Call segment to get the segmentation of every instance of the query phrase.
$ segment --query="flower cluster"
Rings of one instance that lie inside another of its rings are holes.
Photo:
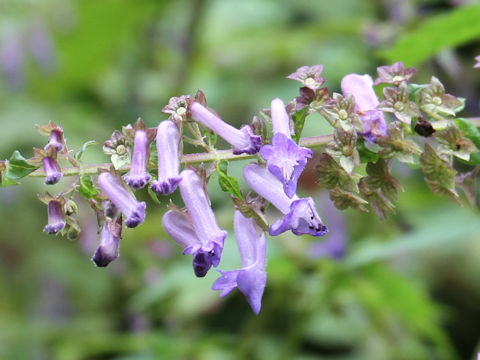
[[[404,189],[391,172],[394,159],[416,165],[422,169],[426,183],[432,192],[443,195],[457,203],[461,200],[456,188],[461,189],[471,203],[475,205],[474,180],[478,167],[460,175],[452,162],[456,157],[468,165],[479,164],[480,133],[469,121],[456,117],[465,101],[447,93],[442,83],[433,76],[429,84],[408,84],[416,71],[399,63],[377,68],[379,77],[374,81],[370,75],[348,74],[341,81],[342,93],[329,94],[322,76],[323,65],[305,66],[286,77],[300,82],[299,96],[286,103],[277,97],[249,124],[238,127],[224,121],[216,111],[208,107],[203,93],[173,97],[161,111],[169,116],[154,127],[148,127],[141,119],[114,132],[103,144],[104,153],[110,156],[111,164],[82,166],[81,159],[83,152],[96,142],[87,142],[75,153],[68,149],[63,129],[51,122],[36,129],[49,140],[43,149],[34,148],[34,156],[27,160],[16,150],[9,160],[0,162],[0,182],[3,186],[17,184],[17,180],[32,173],[44,176],[46,185],[57,184],[64,175],[76,175],[74,182],[55,195],[48,194],[39,198],[47,205],[48,222],[44,229],[46,234],[62,234],[73,240],[79,236],[80,228],[75,217],[78,208],[72,197],[77,192],[87,200],[97,216],[100,242],[91,259],[99,267],[105,267],[118,257],[123,226],[134,228],[145,222],[147,202],[137,200],[136,192],[145,187],[155,203],[178,190],[184,207],[170,203],[162,219],[163,230],[192,257],[193,274],[204,278],[212,268],[222,269],[211,287],[224,297],[236,287],[244,294],[254,313],[259,313],[266,282],[267,235],[274,237],[286,232],[320,238],[329,232],[318,213],[313,197],[302,195],[299,183],[309,161],[315,158],[316,183],[327,190],[331,201],[327,216],[338,227],[343,227],[343,219],[332,216],[332,205],[341,210],[351,208],[366,212],[370,210],[382,219],[394,212],[398,193]],[[217,219],[206,187],[215,172],[221,189],[231,195],[234,206],[233,226],[241,263],[240,269],[230,270],[221,260],[229,224]],[[334,228],[327,241],[316,242],[310,255],[320,257],[326,254],[340,261],[345,252],[346,231]],[[333,134],[301,138],[305,119],[313,112],[319,113],[333,128]],[[242,191],[236,178],[227,173],[230,160],[252,159],[243,169],[243,176],[249,192]],[[184,153],[184,142],[203,148],[204,153]],[[230,145],[230,149],[216,149],[217,134]],[[378,84],[386,84],[379,99],[375,90]],[[427,143],[415,141],[417,135],[430,138]],[[311,147],[321,147],[315,156]]]

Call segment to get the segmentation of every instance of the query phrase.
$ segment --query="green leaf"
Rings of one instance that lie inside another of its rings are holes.
[[[244,198],[240,190],[238,182],[235,178],[228,175],[227,174],[228,163],[226,160],[222,160],[217,163],[216,167],[218,175],[219,184],[222,190],[231,194],[235,197],[239,199],[244,200]]]
[[[161,202],[158,197],[156,193],[152,190],[150,186],[147,187],[147,192],[148,194],[151,198],[156,204],[161,204]]]
[[[447,13],[431,17],[426,20],[415,30],[402,36],[396,44],[391,48],[380,52],[380,56],[392,63],[401,60],[408,66],[413,66],[418,65],[429,59],[443,49],[460,45],[477,38],[480,34],[480,4],[460,7]]]
[[[362,138],[357,141],[357,149],[360,156],[360,162],[363,163],[371,162],[375,162],[379,159],[378,154],[370,150],[365,146],[365,142]]]
[[[96,141],[92,140],[85,142],[82,146],[74,155],[74,157],[76,160],[80,160],[84,152],[88,147],[93,146],[98,144]]]
[[[291,137],[297,144],[301,136],[301,134],[303,130],[305,120],[308,114],[308,106],[301,109],[294,113],[292,118],[294,123],[295,135]]]
[[[85,175],[80,178],[80,184],[79,193],[84,197],[88,199],[94,198],[99,193],[97,189],[94,187],[93,182],[91,176],[89,176]]]
[[[21,154],[18,150],[15,150],[10,158],[7,163],[5,171],[2,178],[2,186],[15,185],[19,183],[16,181],[26,176],[36,170],[38,167],[29,164],[25,158]]]
[[[480,132],[474,124],[468,120],[463,118],[458,118],[454,120],[456,124],[460,129],[463,135],[472,141],[476,146],[476,147],[480,149]],[[477,152],[470,155],[470,159],[467,164],[477,165],[480,164],[480,152]]]

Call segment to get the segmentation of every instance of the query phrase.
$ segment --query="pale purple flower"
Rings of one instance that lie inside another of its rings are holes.
[[[319,89],[325,81],[321,74],[323,70],[323,65],[319,64],[320,65],[308,66],[303,66],[299,68],[293,73],[287,76],[286,78],[298,81],[306,87],[311,88],[309,89],[315,90]]]
[[[174,239],[185,247],[184,254],[187,253],[194,256],[193,264],[195,273],[198,277],[203,277],[211,266],[218,266],[223,248],[224,242],[227,232],[219,228],[215,216],[204,188],[203,180],[192,170],[188,169],[181,172],[182,181],[179,186],[181,195],[188,214],[188,221],[181,221],[182,230],[186,228],[188,223],[192,225],[188,228],[188,232],[197,235],[195,240],[189,235],[182,240],[171,235]],[[170,233],[167,228],[174,228],[178,225],[172,220],[172,214],[163,221],[166,231]]]
[[[307,159],[312,157],[313,153],[310,149],[298,146],[291,138],[289,124],[290,120],[282,100],[276,97],[271,104],[271,112],[274,136],[273,136],[271,145],[264,145],[260,150],[260,154],[267,163],[268,170],[279,180],[283,183],[283,188],[286,195],[291,198],[295,195],[297,187],[298,180],[306,165]]]
[[[177,126],[173,121],[165,120],[160,123],[157,129],[156,142],[158,158],[158,179],[152,182],[151,188],[157,195],[167,195],[174,192],[182,178],[179,175],[180,160],[179,157],[179,147],[180,135]]]
[[[405,69],[403,62],[399,61],[390,66],[385,66],[377,67],[377,71],[379,76],[372,85],[378,85],[384,83],[398,85],[403,82],[408,82],[412,76],[416,74],[416,69],[410,67]]]
[[[190,104],[189,109],[193,119],[211,130],[215,132],[232,146],[233,154],[237,155],[242,153],[253,154],[258,152],[262,144],[261,136],[255,135],[249,125],[243,125],[240,130],[232,126],[225,122],[219,117],[198,102],[195,101]]]
[[[46,156],[42,158],[42,162],[46,175],[44,183],[50,186],[59,182],[63,175],[56,161],[53,157],[47,156]]]
[[[480,68],[480,55],[479,55],[474,58],[476,62],[474,66],[472,67],[476,69]]]
[[[6,81],[9,86],[13,88],[17,88],[23,83],[23,74],[24,60],[25,56],[20,32],[12,30],[8,32],[5,32],[0,40],[0,67],[4,75]]]
[[[115,219],[107,218],[104,223],[101,233],[101,238],[100,243],[93,256],[92,259],[96,266],[101,267],[105,267],[119,256],[119,241],[121,237],[122,225],[122,218],[121,216]]]
[[[128,174],[124,175],[124,180],[131,188],[136,190],[144,187],[151,180],[151,175],[147,172],[146,168],[148,160],[149,147],[148,135],[146,131],[142,130],[137,130],[135,133],[134,142],[134,146],[130,170]]]
[[[342,79],[341,86],[343,92],[345,96],[352,95],[356,101],[355,110],[362,120],[364,127],[364,132],[360,133],[367,141],[375,141],[377,137],[387,136],[387,126],[382,112],[376,109],[379,103],[379,101],[374,91],[372,78],[368,75],[349,74]]]
[[[58,126],[50,132],[50,136],[49,141],[45,147],[43,148],[47,150],[51,146],[55,148],[57,152],[58,152],[62,151],[64,147],[63,144],[64,140],[63,137],[63,129]]]
[[[98,176],[98,183],[101,189],[126,218],[125,225],[130,228],[133,228],[141,224],[145,219],[146,202],[138,202],[134,196],[125,188],[123,186],[119,179],[110,173],[104,172]]]
[[[265,168],[253,163],[246,166],[243,171],[244,177],[248,185],[256,192],[275,206],[278,210],[284,214],[283,218],[276,221],[269,229],[269,234],[275,236],[290,229],[296,235],[309,234],[313,236],[319,237],[324,235],[328,232],[327,227],[323,224],[321,219],[316,211],[314,202],[311,197],[305,198],[300,198],[295,195],[290,199],[284,192],[282,183],[272,174]]]
[[[253,219],[245,217],[240,211],[236,211],[234,217],[234,229],[242,265],[241,269],[230,271],[219,271],[221,275],[212,286],[212,290],[221,290],[220,296],[225,296],[236,287],[243,293],[255,314],[259,314],[261,307],[261,302],[266,282],[266,238],[265,233],[259,233]]]
[[[51,36],[45,24],[41,21],[37,21],[32,23],[28,34],[28,38],[30,50],[35,61],[43,71],[51,71],[55,63],[53,45]]]
[[[48,202],[48,224],[44,227],[43,231],[48,234],[56,234],[64,228],[66,224],[65,219],[65,214],[63,206],[62,201],[55,199],[53,199]]]
[[[169,114],[169,120],[174,120],[172,121],[179,122],[185,120],[187,115],[188,103],[189,95],[183,95],[179,97],[174,97],[170,98],[168,104],[162,109],[162,113]]]

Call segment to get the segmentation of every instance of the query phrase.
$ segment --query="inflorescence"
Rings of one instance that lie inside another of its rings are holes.
[[[286,104],[278,98],[272,100],[270,108],[262,110],[250,123],[237,128],[224,121],[216,112],[208,107],[204,94],[200,91],[193,97],[186,95],[172,98],[162,111],[169,117],[160,122],[157,128],[147,128],[141,119],[114,132],[103,146],[104,153],[110,156],[110,164],[83,164],[80,159],[84,151],[96,142],[89,141],[75,153],[68,149],[62,128],[52,122],[36,128],[49,139],[43,150],[34,148],[34,156],[27,160],[16,150],[9,160],[0,162],[0,181],[3,186],[18,184],[18,180],[27,176],[43,176],[47,185],[57,184],[64,176],[76,176],[72,184],[56,195],[47,194],[39,197],[48,207],[48,222],[43,231],[48,234],[60,234],[75,240],[82,229],[75,217],[78,211],[72,196],[77,192],[86,199],[97,215],[100,243],[92,258],[97,267],[105,267],[119,256],[119,244],[123,226],[134,228],[142,224],[146,217],[146,203],[137,201],[134,192],[145,187],[152,197],[171,195],[178,187],[185,207],[181,208],[171,203],[162,220],[163,227],[173,240],[183,247],[183,254],[192,255],[193,272],[198,277],[204,277],[212,267],[219,267],[227,232],[219,227],[209,199],[206,185],[212,173],[217,172],[221,189],[231,195],[235,208],[233,226],[242,265],[241,269],[222,271],[212,287],[224,296],[236,287],[243,293],[255,314],[259,313],[266,280],[267,233],[273,237],[290,230],[295,235],[323,236],[329,231],[318,214],[312,197],[300,197],[297,192],[298,181],[308,162],[314,160],[312,148],[321,147],[320,154],[315,158],[318,184],[329,191],[330,198],[338,209],[352,208],[368,212],[368,207],[381,218],[394,211],[401,184],[390,173],[393,159],[421,167],[430,190],[459,203],[461,198],[455,189],[462,189],[470,202],[475,205],[473,180],[478,170],[480,133],[471,122],[455,115],[464,108],[464,100],[446,93],[443,84],[433,76],[429,84],[409,83],[416,71],[399,63],[377,68],[379,77],[374,81],[369,75],[348,74],[341,81],[342,93],[329,93],[322,75],[323,65],[303,66],[286,78],[301,82],[300,95]],[[300,138],[305,120],[311,113],[318,113],[333,126],[333,134]],[[235,178],[227,174],[228,161],[249,158],[254,160],[243,168],[243,178],[253,192],[246,194],[242,192]],[[470,172],[459,174],[452,165],[455,158],[473,168]],[[270,224],[263,215],[268,204],[276,208],[277,220]],[[203,149],[202,153],[183,154],[184,142]],[[217,150],[216,145],[217,135],[231,145],[231,150]],[[202,163],[211,163],[208,169]],[[376,97],[381,89],[382,98]]]

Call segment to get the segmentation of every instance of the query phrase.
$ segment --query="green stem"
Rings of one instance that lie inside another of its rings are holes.
[[[188,154],[184,154],[181,159],[181,163],[186,164],[190,164],[207,163],[218,160],[225,160],[232,161],[250,159],[257,157],[257,155],[247,155],[249,154],[234,155],[231,150],[218,150],[213,152],[208,152]],[[63,176],[70,176],[85,175],[95,175],[102,171],[108,171],[112,165],[111,163],[102,163],[98,164],[83,164],[81,168],[70,166],[72,167],[62,167]],[[322,135],[318,136],[300,138],[299,145],[310,148],[315,148],[322,147],[333,139],[333,135]],[[42,167],[28,175],[30,177],[45,177],[45,172]],[[117,170],[123,173],[128,171],[130,167],[128,166],[124,166]]]

